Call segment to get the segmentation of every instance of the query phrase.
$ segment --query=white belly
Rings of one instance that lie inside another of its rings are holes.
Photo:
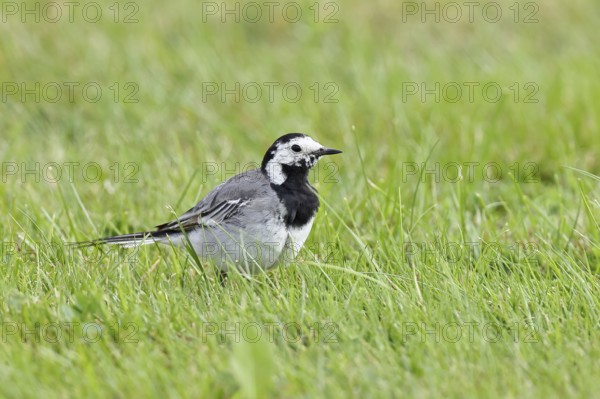
[[[314,220],[314,215],[304,226],[300,227],[290,227],[288,230],[288,237],[286,242],[285,247],[282,253],[282,260],[284,264],[286,264],[293,260],[296,257],[303,246],[311,230]]]

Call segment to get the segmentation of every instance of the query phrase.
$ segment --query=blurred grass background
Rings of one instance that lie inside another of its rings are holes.
[[[56,24],[22,13],[21,7],[44,9],[45,2],[4,3],[0,28],[0,81],[2,85],[0,156],[3,162],[0,209],[3,241],[26,249],[48,241],[72,241],[147,229],[173,217],[167,206],[181,214],[227,176],[203,173],[203,164],[212,163],[232,169],[260,161],[267,147],[282,133],[304,131],[325,145],[345,150],[331,169],[321,164],[317,177],[335,170],[336,185],[315,178],[325,203],[307,246],[334,245],[337,256],[316,252],[317,263],[276,271],[256,283],[239,279],[223,289],[205,281],[180,253],[152,248],[142,250],[135,265],[56,260],[46,249],[32,260],[3,253],[2,288],[2,322],[32,323],[68,320],[137,323],[139,343],[105,342],[98,344],[35,344],[18,339],[2,345],[4,395],[32,396],[41,393],[57,396],[152,394],[178,396],[413,396],[588,396],[597,391],[598,291],[598,181],[563,166],[600,174],[598,155],[598,115],[600,55],[597,42],[600,8],[594,1],[494,2],[504,14],[496,24],[485,19],[481,2],[469,23],[466,6],[459,22],[451,23],[442,11],[448,2],[374,2],[295,2],[303,16],[293,24],[280,14],[286,3],[277,3],[272,23],[262,2],[262,19],[254,23],[221,13],[222,7],[243,9],[245,3],[97,2],[103,14],[94,24],[83,17],[81,2],[70,21],[65,13]],[[202,341],[196,333],[202,322],[291,320],[339,322],[338,343],[232,345]],[[525,321],[536,326],[536,343],[442,342],[399,340],[399,323],[446,323],[457,319],[508,326]],[[499,265],[418,258],[414,264],[406,260],[405,243],[490,242],[509,248],[528,242],[535,246],[535,265],[503,253]],[[429,169],[454,163],[500,164],[503,178],[494,183],[482,177],[482,166],[476,167],[474,178],[455,182],[409,174],[408,167],[428,161]],[[97,183],[84,178],[77,166],[72,185],[64,176],[57,182],[20,175],[25,164],[99,163],[103,174]],[[407,85],[443,86],[454,81],[465,90],[458,102],[406,94]],[[21,92],[22,83],[29,88],[50,83],[78,82],[72,102],[65,91],[56,103]],[[257,83],[264,95],[256,102],[206,92],[214,84],[231,88]],[[488,82],[501,86],[504,94],[498,102],[485,101],[480,88]],[[85,99],[80,88],[89,82],[99,85],[103,95],[96,103]],[[287,101],[281,88],[290,82],[303,90],[298,102]],[[467,100],[465,82],[478,83],[473,102]],[[264,83],[277,83],[271,101]],[[437,6],[441,16],[420,13]],[[18,166],[17,174],[7,173],[8,164]],[[415,16],[406,12],[415,4],[420,9]],[[532,86],[534,102],[525,102]],[[129,171],[136,182],[125,181]]]

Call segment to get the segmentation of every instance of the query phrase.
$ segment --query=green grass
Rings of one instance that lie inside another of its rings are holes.
[[[303,19],[289,24],[277,13],[273,22],[238,23],[204,15],[201,3],[173,4],[155,1],[140,3],[136,23],[114,23],[111,2],[100,2],[104,16],[96,23],[86,22],[77,9],[74,22],[20,22],[20,15],[8,15],[0,25],[0,80],[2,84],[0,218],[2,245],[0,276],[0,396],[5,397],[373,397],[592,397],[599,391],[600,233],[598,118],[600,54],[596,50],[600,10],[594,1],[538,2],[537,23],[515,23],[511,1],[500,1],[505,18],[497,23],[486,22],[477,8],[474,22],[441,23],[403,14],[402,2],[381,0],[374,2],[338,2],[337,23],[313,22],[312,2],[301,3]],[[302,131],[345,153],[322,163],[312,177],[322,196],[322,206],[307,245],[296,263],[249,280],[235,275],[222,287],[209,266],[200,269],[184,250],[153,246],[133,250],[71,250],[60,243],[148,229],[188,209],[219,182],[250,163],[257,163],[275,138],[290,131]],[[499,84],[504,94],[498,102],[488,102],[477,89],[473,102],[406,94],[407,87],[453,83]],[[65,91],[57,102],[7,92],[24,81],[30,89],[56,81]],[[229,89],[254,82],[265,89],[262,98],[207,95],[207,87],[224,82]],[[87,101],[78,89],[70,102],[63,82],[97,83],[104,93],[98,102]],[[290,82],[304,90],[297,102],[287,101],[279,88]],[[47,178],[51,162],[57,163],[63,176],[55,182]],[[273,99],[268,99],[266,82],[277,82]],[[120,19],[134,10],[119,2]],[[322,1],[320,19],[333,10]],[[463,165],[463,179],[456,179],[456,164]],[[95,179],[95,162],[103,173]]]

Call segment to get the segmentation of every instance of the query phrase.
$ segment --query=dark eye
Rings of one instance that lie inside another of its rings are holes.
[[[301,147],[299,145],[295,144],[293,145],[292,145],[291,149],[295,152],[299,152],[301,151]]]

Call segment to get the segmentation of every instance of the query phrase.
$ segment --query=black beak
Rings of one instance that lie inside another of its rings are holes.
[[[343,152],[340,150],[328,148],[323,147],[325,148],[321,148],[318,152],[318,156],[329,155],[338,154]]]

